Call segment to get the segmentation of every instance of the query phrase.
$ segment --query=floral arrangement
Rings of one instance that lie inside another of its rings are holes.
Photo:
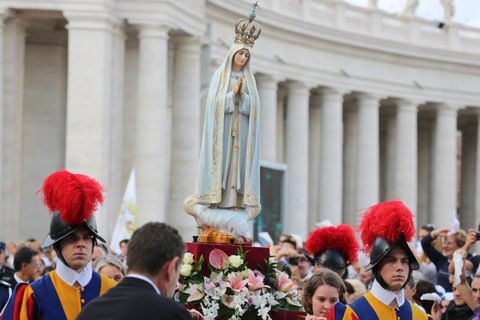
[[[228,255],[220,249],[213,249],[209,255],[209,265],[211,272],[210,276],[201,276],[200,274],[204,260],[202,255],[196,262],[192,253],[185,253],[180,271],[179,289],[175,297],[181,303],[193,305],[200,308],[206,320],[221,319],[238,320],[248,318],[270,320],[270,311],[281,310],[302,310],[297,289],[287,274],[279,270],[275,260],[270,259],[268,269],[265,275],[259,271],[249,269],[245,263],[245,255],[241,252],[237,255]]]

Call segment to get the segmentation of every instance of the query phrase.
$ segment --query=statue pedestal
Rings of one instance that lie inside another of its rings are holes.
[[[306,312],[300,311],[288,311],[284,310],[286,311],[272,311],[268,314],[271,316],[272,320],[305,320],[306,316]]]
[[[237,245],[207,244],[209,243],[190,242],[186,243],[187,251],[192,253],[194,256],[196,261],[198,261],[199,257],[203,255],[204,259],[201,274],[205,276],[211,275],[208,266],[208,260],[210,252],[215,249],[219,249],[223,251],[228,255],[237,255],[241,249],[245,254],[246,265],[252,270],[256,269],[262,272],[266,272],[267,271],[269,256],[269,249],[264,247],[257,247]]]

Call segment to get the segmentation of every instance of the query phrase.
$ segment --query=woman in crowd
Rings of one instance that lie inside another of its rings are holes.
[[[463,298],[462,298],[460,290],[453,286],[453,292],[454,298],[449,304],[446,311],[442,316],[441,320],[470,320],[474,318],[474,313],[468,306]]]
[[[459,230],[451,234],[449,233],[449,229],[435,229],[430,234],[425,236],[421,241],[421,244],[424,252],[427,256],[435,265],[437,269],[437,284],[441,285],[447,292],[452,291],[452,287],[449,280],[449,271],[448,269],[449,263],[453,255],[454,251],[464,246],[467,238],[465,231]],[[440,236],[444,236],[445,238],[443,245],[443,253],[437,250],[431,243]]]
[[[121,281],[124,277],[126,273],[126,268],[124,264],[117,258],[111,255],[107,255],[99,259],[94,270],[105,275],[117,282]]]
[[[303,295],[303,305],[307,314],[306,320],[326,320],[331,308],[338,302],[345,303],[344,297],[345,291],[344,283],[338,274],[328,269],[323,269],[311,275],[313,276],[305,283]]]

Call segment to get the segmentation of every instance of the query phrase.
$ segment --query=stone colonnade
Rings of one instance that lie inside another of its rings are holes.
[[[0,155],[2,162],[0,173],[1,215],[0,232],[2,238],[20,240],[30,233],[43,235],[48,217],[37,212],[44,210],[38,200],[30,200],[46,174],[62,167],[94,176],[105,185],[108,197],[98,216],[99,227],[107,237],[111,234],[128,174],[134,165],[136,172],[140,223],[153,220],[169,222],[179,229],[186,240],[195,232],[195,221],[182,211],[183,198],[194,191],[203,111],[201,100],[203,48],[208,45],[202,35],[175,30],[168,22],[149,21],[130,19],[126,22],[111,14],[62,11],[54,18],[65,23],[64,35],[66,40],[47,53],[51,56],[55,52],[55,91],[48,96],[55,101],[32,101],[31,94],[41,81],[33,81],[32,73],[41,79],[44,74],[27,64],[32,45],[27,40],[30,29],[33,38],[34,26],[20,14],[7,10],[0,15],[0,57],[5,63],[0,64],[1,138]],[[480,219],[480,170],[475,170],[480,164],[480,137],[476,113],[473,129],[464,132],[462,160],[462,170],[457,173],[458,110],[463,107],[446,103],[389,95],[385,91],[366,92],[355,88],[329,86],[299,77],[287,78],[273,72],[256,74],[261,103],[262,133],[261,160],[286,164],[288,168],[284,227],[286,232],[305,235],[315,227],[315,223],[328,219],[335,224],[343,222],[356,224],[363,209],[379,201],[400,197],[417,215],[417,223],[432,222],[440,226],[450,226],[452,213],[457,207],[457,174],[462,176],[461,207],[466,221],[473,223]],[[51,107],[46,118],[44,110],[31,119],[36,104]],[[25,227],[26,221],[38,222],[35,227]],[[37,141],[45,149],[38,151],[32,141]],[[41,142],[46,130],[50,140]]]

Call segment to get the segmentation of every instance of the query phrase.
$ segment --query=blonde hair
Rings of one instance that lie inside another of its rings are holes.
[[[350,295],[350,300],[352,301],[362,296],[367,292],[366,287],[360,280],[356,279],[345,279],[345,281],[351,284],[355,292]]]
[[[108,265],[111,265],[119,269],[123,276],[124,274],[125,276],[127,268],[119,259],[114,256],[110,255],[107,255],[99,259],[95,267],[95,271],[98,272],[104,267]]]

